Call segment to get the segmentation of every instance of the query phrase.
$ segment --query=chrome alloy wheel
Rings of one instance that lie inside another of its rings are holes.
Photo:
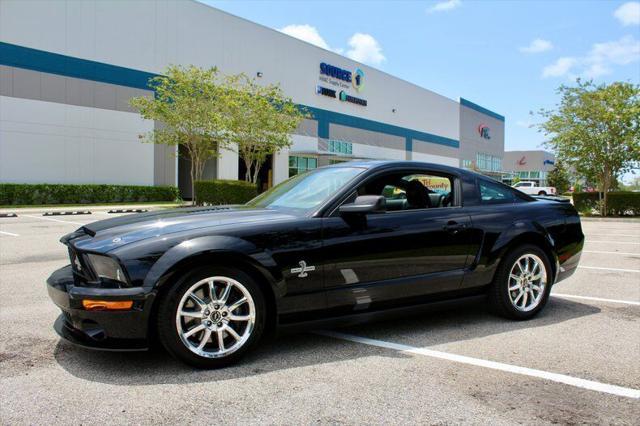
[[[228,356],[242,347],[250,337],[254,327],[256,314],[255,305],[250,293],[241,283],[231,278],[222,276],[214,276],[198,281],[186,291],[179,303],[176,314],[176,328],[181,340],[189,350],[200,356],[208,358],[218,358]]]
[[[515,308],[520,311],[527,312],[536,308],[539,304],[543,297],[547,283],[547,274],[545,265],[541,258],[533,254],[524,254],[516,261],[512,267],[509,275],[508,290],[510,301]]]

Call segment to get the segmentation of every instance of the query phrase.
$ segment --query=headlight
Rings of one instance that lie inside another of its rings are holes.
[[[91,254],[87,254],[88,261],[92,269],[98,278],[105,278],[111,280],[127,283],[126,277],[121,267],[113,258],[106,256]]]

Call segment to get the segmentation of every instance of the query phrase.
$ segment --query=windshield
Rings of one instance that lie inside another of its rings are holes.
[[[247,203],[248,206],[270,208],[283,208],[309,211],[314,209],[334,195],[347,183],[365,170],[361,168],[351,167],[331,167],[322,168],[295,176],[270,189]]]

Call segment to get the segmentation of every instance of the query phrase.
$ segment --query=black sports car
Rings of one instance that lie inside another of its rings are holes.
[[[125,216],[91,223],[60,239],[69,249],[71,264],[53,273],[48,280],[49,297],[63,310],[54,327],[61,336],[79,345],[104,350],[142,350],[158,339],[173,356],[196,367],[220,367],[238,359],[269,330],[304,325],[325,326],[336,321],[345,324],[454,300],[483,297],[494,312],[511,319],[530,319],[546,305],[552,285],[572,274],[578,264],[584,240],[579,218],[571,203],[548,197],[534,198],[474,172],[446,166],[407,161],[403,162],[348,162],[300,174],[267,191],[245,205],[179,209]]]

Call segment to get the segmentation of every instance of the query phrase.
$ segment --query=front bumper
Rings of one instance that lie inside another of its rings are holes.
[[[54,329],[60,336],[74,344],[91,349],[120,351],[143,350],[149,349],[149,333],[148,326],[151,309],[155,293],[149,292],[142,288],[108,289],[76,286],[71,265],[69,265],[54,272],[47,280],[48,293],[53,302],[62,310],[62,314],[58,318],[54,324]],[[83,299],[106,300],[112,301],[125,300],[134,300],[132,309],[121,311],[90,311],[83,308],[82,303]]]

